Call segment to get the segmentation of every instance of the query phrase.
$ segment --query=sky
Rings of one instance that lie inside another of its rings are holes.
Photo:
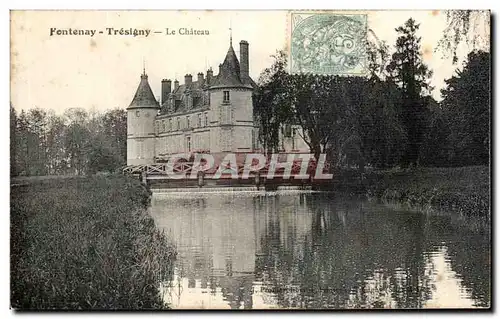
[[[249,42],[250,75],[257,81],[262,70],[271,65],[276,51],[287,48],[289,21],[287,11],[176,11],[12,11],[11,16],[11,101],[16,110],[36,107],[55,110],[58,114],[69,108],[77,107],[89,110],[102,111],[115,108],[126,108],[134,96],[144,65],[155,96],[160,97],[161,78],[178,79],[182,85],[186,73],[192,74],[195,81],[197,72],[205,72],[209,66],[217,73],[229,47],[230,27],[232,31],[233,47],[239,57],[239,41],[244,40]],[[453,65],[450,59],[444,59],[440,51],[434,52],[447,23],[444,11],[357,11],[368,14],[368,27],[373,30],[377,37],[392,46],[397,38],[396,28],[412,16],[419,24],[425,63],[433,70],[431,85],[435,87],[433,96],[438,99],[445,79],[451,77],[458,65]],[[151,29],[163,32],[147,36],[107,35],[107,28],[122,29]],[[85,35],[50,35],[52,27],[58,30],[76,29],[83,30],[103,30],[105,34]],[[179,35],[179,28],[208,30],[209,35]],[[471,49],[461,45],[459,53],[461,59]],[[166,28],[177,31],[176,35],[165,35]],[[484,26],[484,33],[489,31],[489,20]]]

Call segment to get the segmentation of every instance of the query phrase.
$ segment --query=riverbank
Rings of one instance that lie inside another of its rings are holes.
[[[20,179],[12,181],[11,198],[11,307],[22,310],[49,309],[158,309],[166,308],[159,290],[160,283],[172,276],[172,262],[175,257],[175,251],[163,234],[158,231],[146,208],[150,202],[151,192],[137,181],[121,176],[96,177],[81,178]]]
[[[490,217],[490,172],[488,166],[475,166],[471,167],[447,168],[425,168],[421,167],[407,170],[368,171],[361,182],[356,172],[344,172],[338,175],[335,181],[336,189],[344,192],[359,193],[363,194],[369,199],[377,199],[389,202],[396,202],[407,205],[412,208],[444,210],[473,216]]]

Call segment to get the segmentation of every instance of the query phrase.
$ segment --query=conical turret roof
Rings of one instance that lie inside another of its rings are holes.
[[[235,52],[232,46],[231,42],[227,53],[223,63],[220,65],[220,69],[219,73],[211,85],[212,87],[229,86],[248,86],[243,83],[241,79],[240,70],[240,65]]]
[[[138,87],[134,97],[131,103],[127,109],[134,108],[159,108],[159,104],[154,96],[154,95],[148,81],[148,76],[144,72],[141,76],[141,80]]]
[[[240,71],[240,65],[235,52],[231,44],[229,48],[223,63],[222,64],[222,71],[231,71],[232,74],[237,76],[237,77],[239,81]]]

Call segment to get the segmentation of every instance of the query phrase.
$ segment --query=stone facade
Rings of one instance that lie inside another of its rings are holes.
[[[127,165],[152,164],[173,154],[199,152],[221,153],[228,152],[251,152],[259,150],[258,129],[255,125],[254,120],[252,94],[257,84],[249,77],[249,44],[245,41],[240,41],[240,59],[237,58],[231,42],[223,63],[219,65],[219,72],[215,77],[211,68],[204,73],[198,73],[195,82],[191,74],[186,74],[182,86],[177,80],[173,81],[166,79],[162,80],[161,104],[156,100],[148,82],[148,77],[144,71],[141,77],[141,81],[131,104],[127,109],[128,113],[127,122],[128,128]],[[296,135],[284,134],[281,142],[284,151],[298,152],[304,149],[305,143]]]

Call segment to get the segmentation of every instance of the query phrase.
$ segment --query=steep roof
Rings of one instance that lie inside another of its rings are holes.
[[[205,91],[211,88],[240,87],[248,89],[255,89],[257,85],[250,76],[241,74],[241,66],[232,45],[232,41],[230,41],[230,45],[224,60],[220,67],[218,75],[214,76],[211,68],[207,72],[207,77],[202,80],[196,81],[190,81],[186,84],[178,85],[178,80],[174,81],[174,88],[172,92],[173,99],[168,99],[162,103],[161,110],[162,114],[173,112],[178,112],[186,109],[185,94],[189,90],[193,100],[190,109],[203,107],[208,102],[204,98]]]
[[[223,63],[220,65],[220,69],[219,74],[215,77],[213,82],[211,83],[211,87],[230,86],[239,86],[248,87],[248,84],[246,84],[241,80],[240,65],[234,50],[231,43]]]
[[[186,90],[190,90],[193,91],[198,90],[202,90],[203,86],[205,83],[205,81],[199,82],[201,81],[192,81],[191,84],[187,85],[185,84],[179,85],[179,87],[172,92],[172,93],[180,95],[184,94]]]
[[[134,108],[159,108],[159,104],[156,99],[148,82],[148,77],[144,72],[141,76],[141,80],[138,87],[134,97],[131,103],[127,109]]]
[[[253,88],[255,89],[258,86],[256,82],[249,76],[245,78],[242,78],[242,82],[247,85],[249,85]]]

